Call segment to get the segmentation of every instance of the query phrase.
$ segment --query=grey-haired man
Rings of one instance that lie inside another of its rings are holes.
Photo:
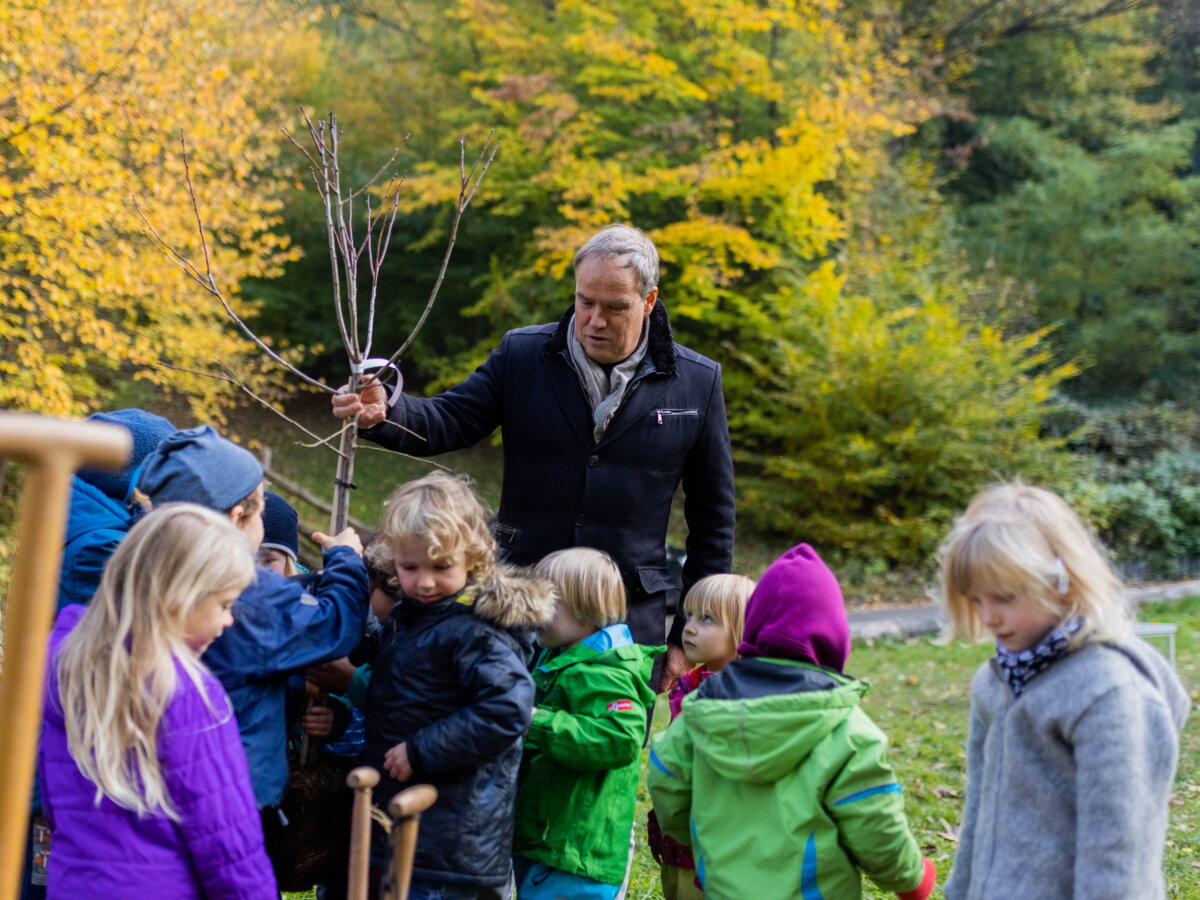
[[[510,330],[483,364],[462,383],[437,396],[423,399],[401,394],[389,408],[382,386],[367,387],[360,394],[340,393],[333,398],[333,415],[344,419],[357,413],[367,439],[411,455],[428,456],[468,447],[501,428],[505,468],[495,534],[503,557],[517,565],[530,565],[552,551],[577,545],[606,550],[619,565],[629,596],[628,621],[635,641],[653,646],[667,640],[669,651],[659,682],[662,691],[688,667],[681,648],[681,616],[665,635],[667,611],[678,613],[679,594],[705,575],[730,571],[734,530],[733,468],[719,364],[674,342],[665,309],[658,298],[658,253],[650,239],[637,228],[612,224],[593,236],[575,255],[575,300],[559,322]],[[665,540],[673,496],[682,485],[688,534],[682,586],[674,581],[668,569]]]

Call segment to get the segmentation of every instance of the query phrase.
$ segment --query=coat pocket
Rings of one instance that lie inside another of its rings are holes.
[[[521,529],[513,526],[503,524],[497,521],[494,526],[494,535],[496,540],[502,547],[509,548],[514,547],[521,533]]]
[[[637,569],[638,581],[644,595],[648,596],[661,592],[678,588],[667,567],[656,567],[644,566]]]
[[[676,421],[687,421],[690,419],[697,419],[700,411],[696,408],[660,408],[654,410],[652,414],[654,417],[657,425],[661,426],[670,424]]]

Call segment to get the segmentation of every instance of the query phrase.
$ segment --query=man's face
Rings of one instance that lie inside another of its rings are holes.
[[[651,290],[647,296],[641,297],[636,286],[636,274],[633,268],[624,266],[618,257],[600,258],[591,256],[584,259],[576,269],[575,319],[574,332],[590,359],[601,365],[616,364],[630,356],[636,348],[640,339],[644,322],[652,309],[657,297],[657,288]]]

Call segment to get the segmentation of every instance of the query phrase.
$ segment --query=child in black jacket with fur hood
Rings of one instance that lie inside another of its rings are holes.
[[[550,620],[554,611],[553,591],[546,582],[495,565],[495,547],[481,502],[466,480],[437,472],[399,487],[386,506],[381,536],[372,546],[372,564],[394,574],[401,598],[384,624],[368,696],[364,761],[385,773],[375,796],[382,808],[397,791],[412,783],[431,783],[439,792],[438,802],[422,816],[409,897],[475,898],[483,887],[503,888],[509,880],[515,791],[522,750],[521,738],[532,719],[533,689],[519,636]],[[375,834],[372,866],[387,866],[382,833]]]

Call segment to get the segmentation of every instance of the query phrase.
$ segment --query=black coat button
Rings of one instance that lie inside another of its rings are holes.
[[[575,521],[575,526],[582,526],[585,520],[584,515],[581,513],[576,516]]]
[[[587,460],[587,464],[592,467],[598,466],[599,462],[599,457],[596,455],[590,455]]]

